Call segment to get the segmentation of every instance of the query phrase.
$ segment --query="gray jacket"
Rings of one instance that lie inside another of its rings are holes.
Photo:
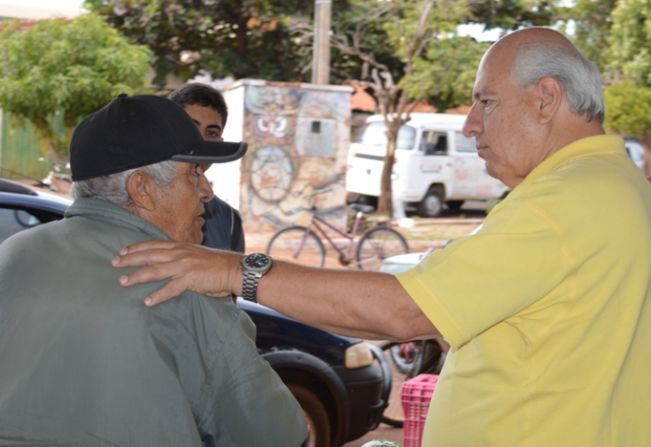
[[[256,330],[251,320],[228,299],[210,299],[192,292],[148,310],[143,304],[143,298],[162,284],[148,284],[126,289],[117,284],[122,271],[113,268],[110,263],[120,247],[143,240],[169,238],[152,225],[121,208],[99,200],[82,199],[71,205],[64,220],[19,233],[0,244],[0,445],[113,446],[218,446],[299,446],[307,435],[302,409],[269,365],[259,356],[254,342]]]

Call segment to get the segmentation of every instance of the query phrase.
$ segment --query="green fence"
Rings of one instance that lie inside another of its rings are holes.
[[[19,179],[30,179],[39,180],[45,177],[50,170],[50,164],[48,160],[44,159],[40,151],[38,141],[32,125],[28,123],[20,124],[10,114],[0,111],[0,120],[2,130],[0,141],[0,177]]]

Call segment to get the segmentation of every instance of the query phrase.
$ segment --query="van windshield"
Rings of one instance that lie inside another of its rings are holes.
[[[359,134],[359,137],[353,142],[376,146],[386,146],[387,142],[386,127],[382,121],[367,123]],[[414,148],[416,129],[408,125],[403,125],[398,132],[397,145],[397,149],[409,150]]]

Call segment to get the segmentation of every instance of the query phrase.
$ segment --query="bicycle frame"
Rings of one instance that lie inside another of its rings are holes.
[[[314,228],[319,235],[327,240],[330,245],[339,253],[341,264],[348,263],[353,259],[354,240],[357,235],[358,230],[363,219],[363,213],[358,211],[356,215],[352,230],[350,233],[343,231],[316,214],[316,209],[311,209],[312,214],[310,221],[307,226],[308,230],[312,230]],[[348,245],[347,249],[344,247],[340,247],[330,236],[327,232],[324,227],[328,228],[347,240]]]

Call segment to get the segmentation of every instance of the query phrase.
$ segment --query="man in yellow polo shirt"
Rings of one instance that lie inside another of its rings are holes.
[[[566,446],[606,447],[651,445],[651,354],[651,186],[627,157],[621,138],[604,135],[602,85],[598,70],[561,34],[545,28],[529,28],[506,35],[489,49],[480,63],[464,134],[473,136],[489,173],[512,188],[511,194],[490,213],[480,231],[428,256],[419,266],[396,277],[379,273],[312,269],[278,261],[271,266],[262,254],[251,259],[234,254],[210,252],[197,246],[155,241],[124,248],[114,266],[148,265],[121,278],[123,287],[145,281],[172,278],[164,287],[146,298],[146,305],[154,305],[189,289],[208,294],[237,293],[303,321],[333,331],[370,338],[415,339],[441,334],[452,345],[431,405],[424,436],[424,446],[466,446],[533,447]]]

